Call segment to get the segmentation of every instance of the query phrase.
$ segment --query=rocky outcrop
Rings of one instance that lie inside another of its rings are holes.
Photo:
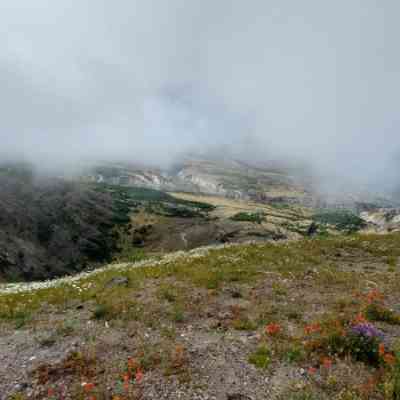
[[[389,209],[383,208],[369,211],[365,211],[360,213],[360,217],[369,224],[369,227],[380,232],[387,232],[400,231],[400,209],[389,208]]]

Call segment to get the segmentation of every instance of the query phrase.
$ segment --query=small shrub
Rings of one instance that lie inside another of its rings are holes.
[[[249,331],[255,330],[257,326],[256,325],[255,323],[248,318],[246,317],[240,317],[242,318],[237,318],[233,320],[232,324],[234,329],[238,330]]]
[[[181,323],[184,322],[185,318],[184,312],[182,308],[178,306],[175,306],[172,313],[172,320],[177,323]]]
[[[285,352],[284,357],[285,360],[290,363],[295,363],[301,361],[305,359],[305,353],[303,349],[301,347],[297,346],[292,346]]]
[[[271,361],[271,353],[269,349],[265,346],[260,346],[258,349],[249,356],[249,362],[258,368],[263,369],[267,369]]]
[[[18,329],[22,328],[24,326],[30,321],[32,317],[30,312],[26,311],[19,311],[14,314],[15,328]]]
[[[366,307],[365,314],[366,318],[371,321],[378,321],[385,322],[389,324],[396,325],[400,324],[400,316],[393,311],[380,304],[373,302]]]
[[[347,346],[350,354],[358,361],[360,361],[374,365],[378,364],[380,359],[379,354],[379,345],[383,337],[383,334],[371,324],[367,323],[361,323],[352,327],[347,339]]]
[[[394,364],[391,370],[388,381],[384,385],[385,399],[396,400],[400,400],[400,346],[397,345],[394,352],[395,360]]]
[[[176,291],[170,287],[166,286],[160,287],[159,294],[161,298],[166,300],[171,303],[175,302],[176,301],[178,296],[177,295]]]
[[[241,212],[232,216],[230,219],[234,221],[243,222],[252,222],[260,224],[265,220],[265,217],[263,213],[255,213]]]
[[[112,316],[112,312],[111,307],[105,304],[98,304],[95,308],[93,312],[92,318],[95,319],[99,320],[102,319],[107,319],[111,314]]]

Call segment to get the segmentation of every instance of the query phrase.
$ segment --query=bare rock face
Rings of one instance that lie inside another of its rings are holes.
[[[369,227],[379,232],[385,232],[400,231],[400,209],[387,209],[383,208],[369,211],[365,211],[360,213],[360,217],[369,224]]]

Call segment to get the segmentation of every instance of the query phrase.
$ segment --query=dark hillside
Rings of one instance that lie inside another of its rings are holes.
[[[122,207],[108,194],[95,191],[85,186],[54,179],[45,182],[37,183],[31,179],[9,174],[0,174],[0,280],[27,280],[46,279],[82,270],[92,263],[109,261],[116,248],[117,236],[113,228],[118,225],[128,222],[128,207]]]

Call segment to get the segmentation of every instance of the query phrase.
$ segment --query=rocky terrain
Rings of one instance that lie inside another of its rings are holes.
[[[309,205],[315,201],[312,194],[311,188],[305,176],[301,176],[295,169],[291,169],[272,163],[268,165],[253,165],[234,159],[217,159],[192,155],[192,156],[183,157],[181,161],[172,167],[164,169],[154,168],[143,166],[124,164],[109,164],[89,169],[82,179],[101,183],[118,184],[145,187],[166,191],[175,191],[204,194],[224,197],[228,198],[267,203],[285,203]]]
[[[100,270],[53,282],[15,285],[0,288],[0,399],[84,399],[137,400],[141,399],[226,400],[331,400],[397,399],[400,393],[400,311],[398,297],[400,278],[399,270],[400,238],[398,234],[385,235],[363,235],[271,243],[224,245],[168,255],[159,260],[109,265]]]

